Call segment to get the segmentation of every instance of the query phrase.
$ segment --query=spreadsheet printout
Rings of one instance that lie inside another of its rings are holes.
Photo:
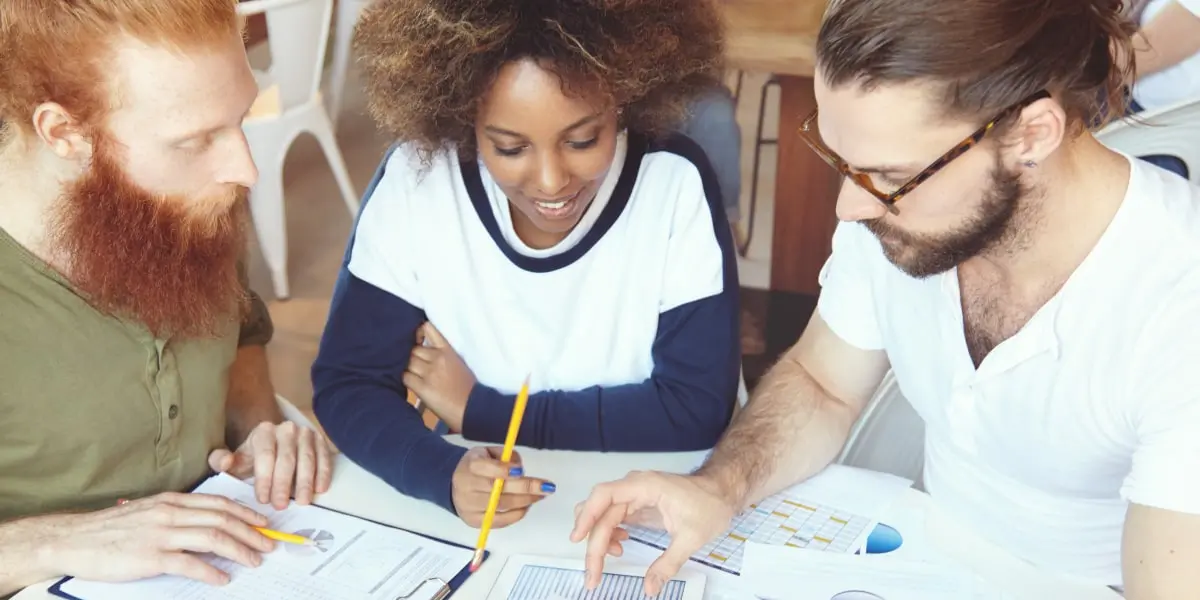
[[[658,595],[651,598],[644,595],[646,565],[606,564],[598,586],[592,590],[586,589],[585,568],[582,560],[557,557],[518,555],[508,559],[486,600],[705,600],[707,577],[701,573],[679,573],[666,582]]]
[[[506,600],[650,600],[643,592],[644,578],[631,575],[605,574],[596,590],[586,591],[583,571],[532,565],[525,565]],[[683,600],[685,582],[673,580],[669,582],[654,600]]]
[[[806,482],[765,499],[736,516],[731,527],[692,556],[693,561],[736,576],[741,574],[746,543],[750,542],[839,553],[853,554],[862,548],[871,532],[878,523],[877,516],[911,485],[911,481],[891,475],[836,465],[832,465],[822,473]],[[670,536],[664,531],[637,526],[626,526],[632,540],[664,551],[670,542]]]

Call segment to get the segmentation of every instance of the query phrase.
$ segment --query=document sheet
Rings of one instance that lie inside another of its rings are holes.
[[[584,566],[581,561],[544,557],[516,556],[508,560],[487,600],[703,600],[704,596],[704,577],[696,575],[681,575],[668,582],[657,596],[652,599],[644,594],[644,568],[607,566],[599,585],[593,590],[586,590]]]
[[[693,561],[732,575],[741,575],[745,545],[750,542],[851,554],[861,549],[878,522],[878,517],[913,482],[896,476],[838,465],[832,465],[808,481],[758,502],[736,517],[730,529],[706,545],[692,557]],[[671,544],[667,532],[629,525],[630,540],[663,550]]]
[[[62,592],[83,600],[258,600],[264,598],[287,598],[291,600],[394,600],[414,592],[413,600],[428,600],[441,594],[442,582],[449,582],[470,563],[473,551],[318,507],[293,504],[279,512],[256,502],[253,487],[227,475],[219,475],[203,483],[195,492],[227,496],[268,516],[271,529],[304,537],[316,543],[307,547],[278,541],[274,551],[263,556],[263,562],[258,568],[248,568],[210,555],[202,558],[231,575],[230,584],[216,587],[175,576],[164,576],[123,584],[100,583],[73,579],[63,585]]]
[[[743,578],[756,597],[765,600],[1014,600],[965,569],[954,565],[908,560],[897,560],[886,555],[843,555],[751,544],[747,548]]]

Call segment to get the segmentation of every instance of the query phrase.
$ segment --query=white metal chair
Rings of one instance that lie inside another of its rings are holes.
[[[335,127],[344,105],[343,100],[348,74],[352,61],[352,43],[356,24],[363,10],[370,0],[339,0],[335,26],[334,43],[332,62],[332,73],[329,91],[330,100],[329,104],[330,114]]]
[[[914,481],[914,488],[923,489],[923,478],[925,429],[923,421],[900,391],[893,373],[889,371],[872,399],[852,429],[845,445],[836,462],[841,464],[894,474]]]
[[[1169,155],[1177,157],[1187,165],[1190,181],[1200,186],[1200,97],[1172,106],[1142,113],[1113,122],[1096,133],[1097,139],[1109,147],[1131,156]]]
[[[259,100],[243,125],[252,154],[260,173],[259,181],[251,191],[250,203],[254,223],[266,263],[270,267],[275,296],[286,299],[290,294],[287,273],[287,243],[283,180],[284,161],[291,145],[301,133],[310,133],[317,139],[330,165],[344,201],[352,216],[358,213],[358,201],[319,90],[332,13],[332,0],[252,0],[238,4],[238,14],[245,16],[265,13],[272,64],[267,73],[256,73],[260,90]]]

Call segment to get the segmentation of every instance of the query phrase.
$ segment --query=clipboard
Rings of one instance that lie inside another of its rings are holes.
[[[428,600],[447,600],[462,586],[471,574],[469,563],[448,582],[440,578],[429,578],[419,583],[404,595],[397,596],[394,600],[414,600],[427,597],[418,595],[435,586],[437,590]],[[451,547],[474,551],[475,548],[411,530],[386,524],[314,503],[310,506],[390,529],[400,531]],[[71,595],[62,589],[64,585],[76,577],[66,575],[47,590],[51,595],[68,600],[89,600]],[[196,484],[188,493],[193,492],[211,478],[210,476]],[[481,564],[490,558],[491,553],[485,550]]]

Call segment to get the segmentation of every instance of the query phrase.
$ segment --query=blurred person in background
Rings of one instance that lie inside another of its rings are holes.
[[[1161,109],[1189,101],[1200,101],[1200,0],[1135,0],[1131,5],[1130,16],[1139,27],[1139,32],[1134,38],[1135,79],[1132,83],[1130,112],[1137,113]],[[1186,165],[1176,156],[1147,156],[1143,159],[1187,178],[1192,169],[1200,169],[1200,165]]]

